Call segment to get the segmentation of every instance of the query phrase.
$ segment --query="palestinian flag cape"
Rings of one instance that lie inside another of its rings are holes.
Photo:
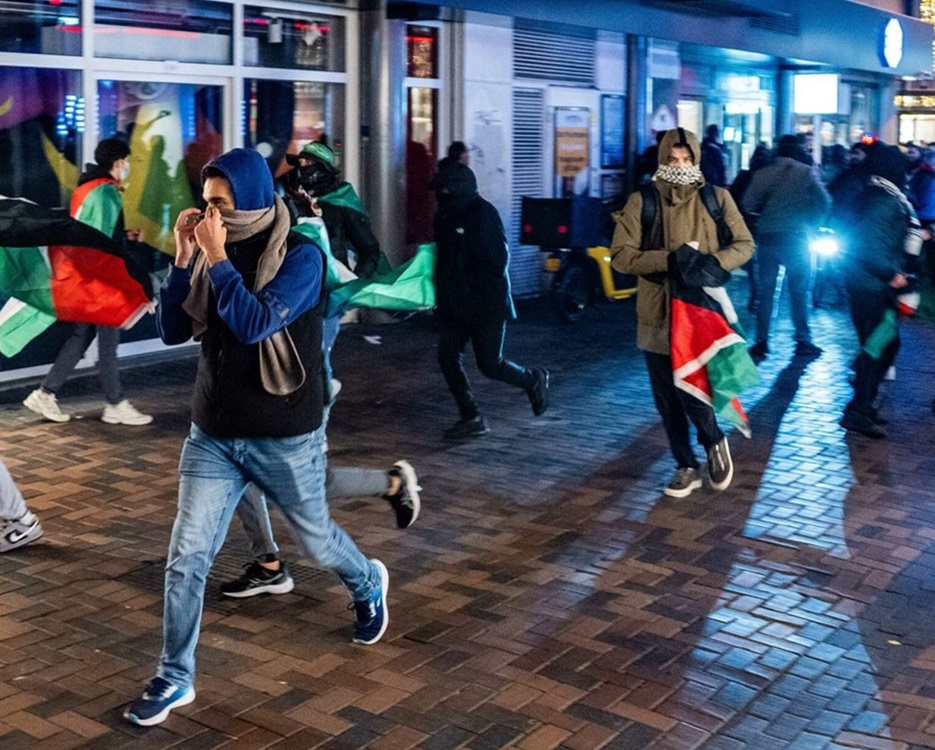
[[[756,366],[749,354],[737,316],[724,287],[687,287],[672,277],[671,284],[671,353],[675,383],[677,387],[712,407],[715,413],[728,419],[747,437],[751,435],[748,419],[738,399],[739,394],[759,381],[759,375]]]
[[[147,274],[134,263],[111,237],[72,217],[63,209],[49,209],[18,199],[0,199],[0,296],[7,299],[0,313],[0,353],[8,357],[13,356],[56,320],[129,328],[151,307],[152,288]]]
[[[413,258],[392,270],[382,254],[377,274],[369,279],[360,279],[342,263],[333,257],[324,222],[319,217],[301,218],[293,230],[307,237],[321,247],[325,253],[327,261],[325,288],[329,296],[325,317],[336,317],[352,309],[362,307],[390,310],[415,310],[435,306],[434,276],[435,254],[434,243],[419,246]]]

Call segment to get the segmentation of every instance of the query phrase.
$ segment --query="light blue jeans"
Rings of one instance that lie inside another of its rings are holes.
[[[0,460],[0,521],[21,518],[28,510],[21,493],[15,483],[6,466]]]
[[[267,504],[264,495],[257,486],[251,483],[247,487],[236,511],[242,523],[255,559],[262,559],[269,555],[279,556],[279,548],[274,538]],[[328,501],[345,498],[381,496],[387,492],[389,480],[387,471],[354,467],[329,467],[326,473],[325,493]]]
[[[195,681],[195,650],[199,635],[207,574],[225,539],[231,519],[248,483],[253,482],[282,511],[300,545],[322,566],[335,570],[355,602],[368,599],[380,586],[380,571],[366,559],[346,532],[331,520],[324,494],[326,459],[323,448],[324,429],[289,438],[213,438],[193,424],[181,451],[178,509],[172,532],[166,565],[163,626],[164,644],[157,674],[177,686],[188,687]]]

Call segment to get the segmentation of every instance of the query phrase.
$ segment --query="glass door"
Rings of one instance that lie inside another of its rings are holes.
[[[174,249],[173,227],[178,213],[185,208],[201,205],[201,169],[209,160],[222,153],[224,125],[224,84],[219,82],[199,82],[132,80],[100,77],[97,82],[98,107],[96,141],[111,137],[125,138],[130,147],[130,174],[124,182],[122,196],[126,229],[140,231],[148,251],[143,259],[152,274],[161,275],[169,265]],[[153,316],[145,316],[134,328],[122,334],[122,341],[129,342],[158,338]]]

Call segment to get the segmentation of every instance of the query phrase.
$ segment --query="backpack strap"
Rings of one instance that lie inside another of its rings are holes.
[[[640,186],[639,191],[642,199],[641,222],[642,233],[640,246],[641,250],[661,248],[663,246],[660,198],[658,192],[652,184]]]
[[[715,193],[714,186],[706,182],[699,190],[700,196],[707,210],[716,223],[719,250],[730,246],[733,242],[733,234],[726,222],[724,215],[723,206],[719,204]]]

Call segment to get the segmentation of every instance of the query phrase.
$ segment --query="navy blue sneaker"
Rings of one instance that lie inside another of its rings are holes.
[[[146,687],[141,697],[128,706],[123,712],[123,716],[127,721],[140,726],[153,726],[164,722],[172,709],[192,703],[196,695],[193,687],[182,688],[170,683],[162,677],[154,677]]]
[[[372,594],[368,600],[353,602],[351,606],[355,609],[356,619],[353,632],[353,642],[358,644],[369,645],[376,643],[384,635],[388,622],[388,612],[386,602],[386,596],[388,588],[388,572],[384,564],[376,559],[372,559],[372,563],[377,566],[380,572],[380,586]]]

